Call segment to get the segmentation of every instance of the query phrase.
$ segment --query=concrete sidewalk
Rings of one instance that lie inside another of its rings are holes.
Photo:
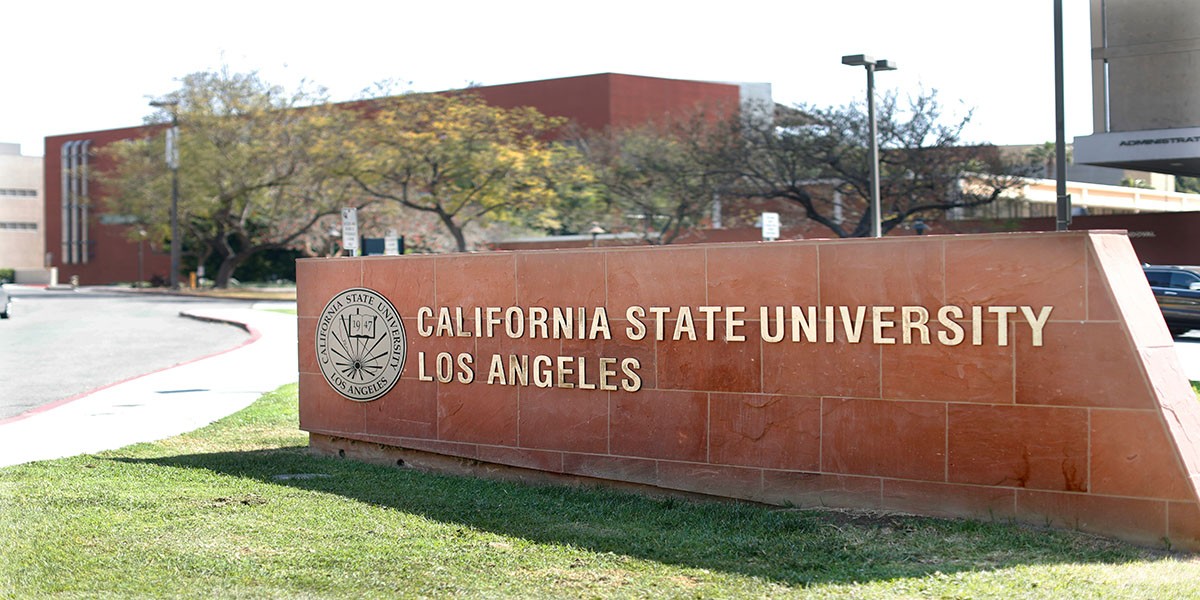
[[[194,430],[246,407],[263,394],[298,379],[296,316],[250,308],[190,310],[180,316],[233,323],[246,328],[251,334],[246,343],[230,350],[107,386],[0,422],[0,466],[109,450],[135,443],[158,440]]]

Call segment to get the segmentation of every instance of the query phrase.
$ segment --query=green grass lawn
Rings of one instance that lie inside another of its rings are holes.
[[[736,503],[654,498],[597,488],[538,487],[437,475],[307,454],[305,434],[297,430],[296,387],[288,386],[237,414],[192,434],[106,453],[0,469],[0,597],[206,597],[210,598],[509,597],[1095,598],[1200,598],[1200,558],[1144,549],[1088,535],[987,523],[850,512],[793,510]]]

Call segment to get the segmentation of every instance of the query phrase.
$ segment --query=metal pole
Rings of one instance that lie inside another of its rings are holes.
[[[1067,166],[1065,132],[1064,82],[1063,53],[1063,33],[1062,0],[1054,0],[1053,6],[1054,14],[1054,49],[1055,71],[1056,153],[1056,161],[1057,231],[1067,231],[1071,221],[1071,200],[1066,191],[1066,170]]]
[[[170,211],[171,245],[170,251],[171,263],[169,279],[171,289],[179,289],[179,278],[181,246],[178,219],[179,187],[178,175],[179,163],[179,150],[178,145],[179,123],[178,114],[179,100],[165,100],[163,101],[151,101],[149,105],[158,108],[168,108],[171,112],[171,129],[167,132],[165,158],[172,175],[172,190]]]
[[[881,223],[881,214],[878,134],[874,94],[874,82],[875,66],[872,62],[865,65],[867,73],[867,93],[869,120],[869,140],[871,193],[870,206],[871,236],[875,238],[882,238]]]
[[[141,288],[142,284],[145,280],[144,275],[144,245],[146,237],[146,230],[139,230],[138,257],[138,280],[134,287],[137,288]]]
[[[170,216],[171,236],[171,249],[170,253],[171,269],[170,285],[172,289],[179,289],[179,276],[181,257],[181,245],[179,237],[178,205],[179,197],[178,166],[172,168],[172,192]]]
[[[172,182],[170,216],[171,238],[170,260],[171,264],[170,279],[170,286],[172,290],[179,289],[181,254],[181,241],[179,235],[178,206],[179,202],[179,179],[178,174],[179,168],[178,155],[179,151],[178,120],[177,110],[172,110],[172,136],[173,148],[168,149],[172,176]]]

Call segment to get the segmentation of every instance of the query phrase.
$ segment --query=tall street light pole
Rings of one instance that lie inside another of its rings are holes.
[[[1068,231],[1071,221],[1071,198],[1066,189],[1066,175],[1067,165],[1065,131],[1063,44],[1063,31],[1062,0],[1055,0],[1053,4],[1054,18],[1055,100],[1056,130],[1056,231]]]
[[[179,289],[179,277],[181,258],[181,242],[179,234],[178,209],[179,197],[179,180],[178,176],[179,162],[179,152],[178,143],[179,139],[178,100],[150,101],[150,106],[160,108],[166,108],[170,111],[172,119],[171,128],[167,133],[166,144],[166,161],[172,175],[170,217],[171,240],[170,255],[170,289]]]
[[[896,63],[885,59],[878,60],[866,55],[844,55],[841,60],[844,65],[865,67],[867,75],[867,95],[869,126],[869,150],[871,195],[869,208],[871,219],[871,236],[877,238],[882,237],[881,220],[881,215],[878,134],[874,95],[874,75],[876,71],[889,71],[897,69]]]

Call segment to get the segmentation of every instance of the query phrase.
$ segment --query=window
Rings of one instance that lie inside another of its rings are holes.
[[[1190,289],[1190,285],[1196,282],[1200,282],[1200,276],[1189,272],[1173,272],[1171,275],[1170,285],[1169,287],[1177,289]]]
[[[1158,287],[1169,287],[1170,285],[1171,273],[1159,271],[1146,271],[1147,278],[1151,286]]]
[[[89,176],[90,140],[75,140],[64,143],[61,149],[61,173],[62,241],[62,260],[64,264],[79,264],[88,262],[91,243],[89,235]]]

